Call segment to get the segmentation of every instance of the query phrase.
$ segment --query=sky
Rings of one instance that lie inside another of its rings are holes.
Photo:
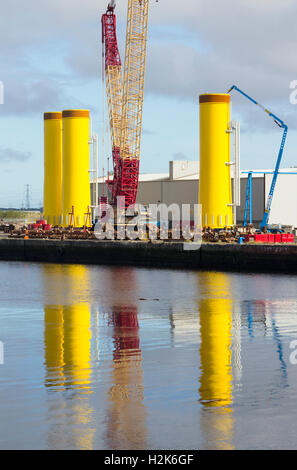
[[[225,93],[234,83],[278,116],[289,125],[288,138],[282,163],[283,168],[297,166],[297,106],[290,102],[290,83],[297,79],[297,37],[296,30],[297,2],[293,0],[188,0],[184,3],[177,0],[150,0],[149,37],[143,119],[143,131],[140,172],[145,173],[167,173],[169,160],[199,160],[199,93]],[[43,205],[43,112],[75,108],[91,109],[94,130],[99,136],[99,167],[102,174],[103,149],[106,159],[110,149],[106,127],[103,123],[104,93],[102,86],[101,53],[101,16],[106,9],[108,0],[11,0],[1,5],[0,26],[0,40],[1,56],[0,79],[4,86],[4,103],[0,105],[0,207],[21,207],[26,201],[25,187],[29,184],[31,206]],[[274,168],[280,144],[282,132],[266,114],[241,96],[234,93],[232,97],[233,118],[241,121],[241,169]],[[124,56],[127,0],[117,0],[118,36],[122,58]]]

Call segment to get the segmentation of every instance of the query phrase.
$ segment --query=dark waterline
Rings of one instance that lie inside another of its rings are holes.
[[[297,365],[292,364],[292,341],[297,339],[297,275],[204,272],[134,268],[1,262],[0,340],[4,345],[4,364],[0,366],[0,449],[238,449],[297,448],[296,404],[297,400]]]

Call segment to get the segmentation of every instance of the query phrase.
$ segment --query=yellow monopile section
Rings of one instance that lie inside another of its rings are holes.
[[[48,112],[44,114],[44,216],[48,223],[54,225],[59,224],[59,220],[62,213],[62,112]]]
[[[228,132],[230,124],[230,95],[226,94],[202,94],[199,99],[200,105],[200,167],[199,190],[199,202],[202,206],[202,227],[220,228],[233,225],[232,195],[231,184],[230,159],[230,133]]]
[[[89,156],[89,110],[66,110],[62,112],[63,120],[63,226],[71,225],[76,226],[80,226],[84,225],[89,208],[91,204],[90,195]]]

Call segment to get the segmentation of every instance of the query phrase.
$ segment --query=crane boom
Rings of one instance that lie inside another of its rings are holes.
[[[122,110],[122,65],[117,41],[116,26],[116,17],[114,13],[115,4],[111,2],[108,7],[107,12],[102,17],[102,42],[105,46],[104,54],[105,56],[105,75],[107,94],[112,145],[113,148],[121,146],[120,145]]]
[[[263,218],[261,222],[260,227],[262,229],[267,226],[269,219],[273,198],[280,167],[287,135],[288,130],[288,126],[279,118],[274,114],[251,97],[235,85],[234,85],[226,92],[229,93],[233,90],[235,90],[252,102],[257,105],[267,113],[279,127],[283,129],[283,133],[281,143],[273,176],[271,185],[266,204],[264,213]]]
[[[128,0],[128,7],[127,30],[123,90],[123,104],[121,142],[121,152],[122,158],[136,159],[139,160],[140,156],[142,117],[144,90],[147,37],[149,0]]]
[[[125,198],[125,207],[135,204],[138,190],[143,104],[145,72],[147,41],[148,22],[149,0],[128,0],[128,9],[124,77],[122,73],[122,66],[118,48],[116,32],[115,1],[113,0],[109,3],[106,13],[102,17],[102,40],[105,45],[105,64],[106,90],[108,99],[109,115],[112,145],[114,172],[113,181],[107,181],[112,193],[112,204],[116,205],[118,196]]]

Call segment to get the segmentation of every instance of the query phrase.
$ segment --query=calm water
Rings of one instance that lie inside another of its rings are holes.
[[[216,273],[127,268],[1,262],[0,340],[4,343],[4,365],[0,365],[0,449],[212,449],[297,448],[297,365],[292,365],[290,344],[297,336],[297,277],[284,275]]]

